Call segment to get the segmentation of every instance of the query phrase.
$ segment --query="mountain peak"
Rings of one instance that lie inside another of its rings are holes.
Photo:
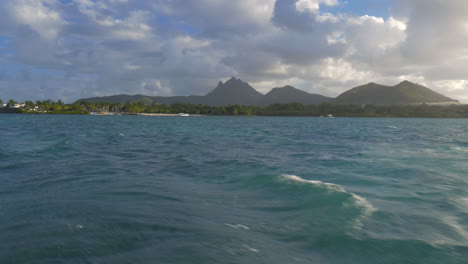
[[[245,83],[240,79],[236,79],[235,77],[231,77],[231,78],[224,83],[225,84],[237,83],[235,84],[239,83]]]
[[[290,85],[285,85],[287,86],[273,88],[270,92],[265,95],[263,99],[263,105],[268,105],[274,103],[284,103],[282,104],[291,103],[316,104],[329,101],[333,98],[326,97],[321,95],[313,94],[300,90]]]
[[[425,103],[450,102],[456,101],[452,99],[442,95],[426,87],[405,80],[394,86],[388,86],[370,83],[369,84],[356,87],[343,93],[336,98],[335,102],[339,103],[362,104],[374,104],[381,105],[402,104]]]
[[[228,81],[224,82],[219,82],[217,87],[205,96],[210,99],[212,105],[230,105],[239,104],[254,105],[263,95],[250,86],[248,83],[234,77],[231,77]]]
[[[410,84],[415,85],[415,83],[413,83],[407,80],[405,80],[401,82],[397,85],[406,85]]]

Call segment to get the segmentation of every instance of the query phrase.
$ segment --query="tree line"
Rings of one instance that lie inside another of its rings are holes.
[[[17,113],[41,113],[64,114],[89,114],[89,112],[84,105],[78,102],[71,104],[65,104],[62,100],[54,101],[49,99],[41,101],[39,100],[35,102],[31,101],[27,101],[20,103],[12,99],[10,99],[6,104],[6,108],[14,108],[15,105],[20,104],[22,105],[18,108],[16,110]],[[3,107],[4,103],[0,98],[0,107]]]
[[[183,113],[205,115],[255,116],[316,116],[314,117],[326,116],[330,114],[336,117],[411,117],[434,118],[468,118],[468,105],[437,105],[425,104],[403,105],[366,105],[346,104],[326,103],[311,105],[305,105],[301,103],[273,104],[264,107],[260,106],[233,105],[225,106],[210,106],[198,104],[191,104],[179,103],[168,105],[154,103],[148,104],[141,102],[119,103],[100,103],[80,102],[84,107],[90,111],[100,111],[104,110],[109,111],[129,113],[165,113],[172,114]]]
[[[23,107],[16,112],[23,113],[46,113],[69,114],[88,114],[92,112],[110,112],[126,114],[151,113],[173,114],[184,113],[202,115],[250,116],[323,116],[332,115],[336,117],[411,117],[434,118],[468,118],[468,105],[449,105],[445,106],[426,104],[404,105],[367,105],[324,103],[315,105],[305,105],[300,103],[274,104],[265,107],[257,106],[236,105],[222,106],[210,106],[198,104],[193,104],[177,103],[170,105],[153,103],[137,102],[118,103],[78,101],[71,104],[66,104],[61,101],[46,100],[44,101],[25,101]],[[13,100],[9,100],[8,105],[18,103]],[[4,102],[0,99],[0,106]]]

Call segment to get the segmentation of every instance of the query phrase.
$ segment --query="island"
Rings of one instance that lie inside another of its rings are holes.
[[[32,102],[28,101],[21,103],[11,100],[4,104],[0,99],[0,113],[60,114],[126,115],[169,116],[265,116],[356,117],[411,117],[434,118],[468,118],[468,106],[425,87],[408,81],[404,81],[394,86],[388,86],[372,83],[355,87],[341,94],[335,98],[305,92],[291,86],[273,88],[270,92],[264,95],[257,91],[247,83],[233,77],[224,83],[220,81],[215,89],[203,96],[180,96],[168,97],[137,95],[118,95],[99,97],[83,98],[67,105],[60,100],[56,101],[50,100]]]

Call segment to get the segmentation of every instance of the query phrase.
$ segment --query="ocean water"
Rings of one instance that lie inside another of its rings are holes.
[[[323,264],[348,263],[468,263],[468,119],[401,119],[254,117],[180,117],[16,115],[0,114],[0,264],[103,263],[318,263]]]

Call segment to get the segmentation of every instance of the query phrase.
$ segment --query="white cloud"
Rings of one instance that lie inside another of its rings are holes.
[[[339,4],[337,0],[298,0],[295,4],[297,10],[304,12],[308,11],[311,12],[318,12],[320,7],[320,3],[328,6],[335,6]]]
[[[38,33],[41,37],[46,39],[51,40],[55,39],[58,35],[64,23],[60,13],[44,5],[45,2],[52,6],[56,2],[51,1],[29,0],[19,0],[10,2],[11,14],[17,24],[23,25],[27,25]]]

